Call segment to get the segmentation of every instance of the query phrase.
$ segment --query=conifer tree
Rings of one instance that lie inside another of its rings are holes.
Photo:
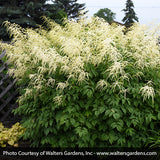
[[[55,6],[54,8],[53,4],[49,4],[45,3],[49,0],[1,0],[0,3],[0,39],[4,39],[2,40],[8,39],[7,33],[5,28],[2,26],[3,22],[7,20],[11,22],[11,23],[15,23],[20,25],[23,27],[30,27],[34,28],[37,27],[37,24],[42,24],[42,21],[41,16],[46,15],[44,16],[49,16],[54,14],[56,13]]]
[[[58,8],[64,10],[67,14],[68,18],[73,18],[75,19],[80,16],[80,11],[84,10],[85,9],[85,5],[84,3],[82,4],[77,3],[77,0],[52,0],[57,7]],[[87,11],[85,12],[84,13],[84,14],[88,12]]]
[[[122,20],[126,26],[127,27],[129,27],[133,25],[133,22],[134,24],[136,20],[138,23],[138,17],[137,17],[135,12],[134,9],[134,5],[132,1],[133,0],[127,0],[126,4],[126,8],[121,11],[124,11],[125,12],[125,16]]]

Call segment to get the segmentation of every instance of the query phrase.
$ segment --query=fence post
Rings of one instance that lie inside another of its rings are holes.
[[[16,103],[18,92],[18,88],[17,90],[16,84],[15,86],[17,80],[9,76],[7,72],[8,68],[8,64],[1,59],[5,56],[5,51],[3,51],[0,55],[0,122],[8,121],[14,117],[13,113],[12,115],[11,112],[11,111],[17,107],[18,107],[18,104]]]

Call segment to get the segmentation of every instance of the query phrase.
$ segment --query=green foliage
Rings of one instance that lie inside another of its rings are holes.
[[[64,19],[67,18],[67,13],[62,10],[57,9],[57,10],[55,9],[55,12],[51,13],[48,15],[49,17],[50,18],[53,19],[56,23],[62,24],[63,21]],[[55,8],[55,7],[54,7]]]
[[[137,17],[135,12],[133,8],[134,8],[134,4],[133,4],[132,0],[127,0],[126,4],[126,8],[122,10],[125,12],[125,16],[122,21],[123,21],[126,26],[128,27],[132,26],[135,21],[139,22],[138,21],[138,17]]]
[[[39,25],[43,23],[42,19],[41,21],[41,16],[49,16],[49,17],[54,19],[56,22],[60,23],[62,18],[66,17],[65,13],[63,13],[58,9],[55,8],[55,5],[51,4],[47,4],[45,3],[49,0],[26,0],[28,1],[22,0],[15,0],[9,1],[11,0],[7,0],[5,1],[1,1],[0,4],[0,16],[1,14],[0,21],[0,39],[7,40],[8,40],[8,35],[5,28],[2,25],[4,21],[10,21],[11,23],[15,23],[20,25],[25,28],[27,27],[31,27],[36,28],[38,24]]]
[[[82,4],[77,3],[78,0],[53,0],[54,4],[57,8],[58,9],[64,10],[65,14],[66,12],[69,19],[70,18],[76,19],[80,17],[82,15],[80,14],[85,14],[89,11],[85,11],[84,13],[80,13],[80,12],[85,10],[85,5],[84,3]]]
[[[104,19],[105,20],[110,23],[114,21],[115,17],[116,14],[111,11],[110,9],[106,8],[102,9],[100,9],[96,14],[95,12],[94,16],[97,16]]]
[[[19,108],[15,109],[15,113],[22,115],[22,121],[25,128],[24,139],[30,139],[33,146],[70,147],[105,147],[109,146],[124,147],[142,147],[146,145],[149,137],[155,136],[150,130],[159,131],[160,109],[159,110],[160,96],[160,60],[159,47],[157,44],[157,35],[153,30],[145,28],[145,25],[134,25],[130,31],[124,34],[124,27],[120,26],[110,25],[100,18],[94,18],[87,20],[82,19],[78,22],[72,21],[65,21],[65,27],[61,26],[49,20],[50,31],[46,31],[41,28],[38,30],[30,30],[32,29],[23,30],[12,24],[5,23],[14,34],[13,45],[9,44],[2,44],[1,46],[6,49],[10,64],[14,64],[10,71],[18,80],[21,87],[19,101]]]
[[[15,146],[13,147],[18,147],[18,140],[19,140],[21,136],[24,132],[25,131],[19,123],[18,122],[15,124],[10,128],[5,128],[1,122],[0,125],[0,147],[6,147],[8,145]]]
[[[146,146],[150,147],[148,148],[159,149],[160,145],[160,132],[158,131],[153,130],[149,131],[154,135],[148,137],[148,140]],[[160,116],[160,113],[158,113],[158,119],[160,119],[159,114]]]

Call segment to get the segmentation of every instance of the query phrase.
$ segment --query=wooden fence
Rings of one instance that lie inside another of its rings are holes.
[[[9,121],[11,120],[9,119],[13,119],[14,115],[10,112],[17,107],[18,107],[18,104],[16,103],[18,92],[16,85],[15,85],[17,80],[10,77],[9,76],[7,73],[8,66],[7,63],[2,60],[5,55],[5,51],[3,51],[0,55],[0,122]]]

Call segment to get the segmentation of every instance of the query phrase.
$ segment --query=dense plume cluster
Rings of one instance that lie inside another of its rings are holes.
[[[97,18],[87,19],[89,20],[83,19],[78,22],[72,21],[65,21],[65,28],[44,17],[45,22],[48,24],[49,32],[41,28],[36,30],[28,29],[21,29],[18,25],[7,22],[5,24],[8,28],[9,31],[14,37],[11,45],[2,45],[5,49],[7,46],[7,52],[10,62],[14,63],[15,68],[11,69],[9,73],[13,73],[16,78],[20,79],[25,75],[27,70],[32,70],[36,67],[37,71],[36,73],[28,75],[30,79],[30,84],[35,88],[40,90],[44,84],[47,86],[55,87],[62,90],[66,87],[70,87],[67,81],[71,78],[75,78],[78,84],[89,79],[89,74],[85,69],[85,64],[90,63],[96,67],[102,63],[107,65],[102,74],[103,74],[105,78],[98,81],[96,88],[103,89],[107,87],[115,88],[117,85],[121,93],[127,89],[123,85],[125,80],[129,81],[133,78],[140,78],[144,75],[143,70],[151,67],[152,68],[159,69],[160,59],[159,48],[157,44],[157,34],[156,29],[152,30],[145,25],[135,24],[127,34],[124,34],[124,26],[110,25],[103,20]],[[66,75],[67,77],[66,81],[62,82],[58,82],[52,77],[44,78],[44,74],[54,74],[56,71],[58,67],[61,73]],[[144,90],[145,85],[141,90],[146,91],[146,93],[141,95],[148,95],[148,97],[154,97],[154,92],[150,92],[153,88],[149,90]],[[25,94],[31,94],[31,90],[27,89]],[[127,69],[129,68],[134,68],[134,72]],[[111,78],[110,85],[107,85],[109,82]],[[152,79],[148,79],[148,81],[152,81]],[[40,62],[41,65],[37,66]]]

